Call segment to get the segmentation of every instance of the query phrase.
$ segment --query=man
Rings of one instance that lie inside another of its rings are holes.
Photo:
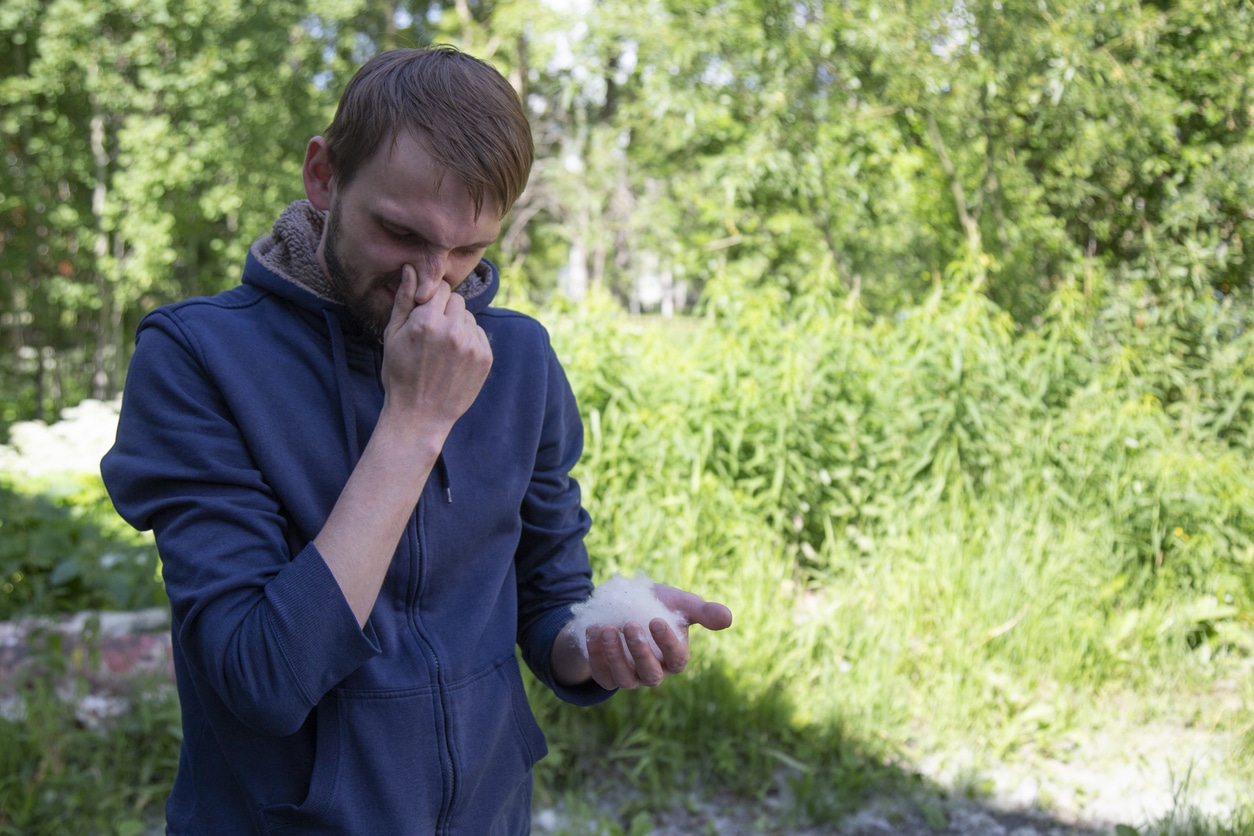
[[[515,92],[489,65],[450,49],[387,52],[366,64],[347,87],[327,134],[309,141],[303,171],[307,200],[294,203],[250,250],[241,286],[209,299],[193,299],[155,311],[140,325],[115,445],[101,466],[117,510],[134,526],[155,530],[169,596],[184,739],[166,821],[170,834],[515,834],[529,832],[532,767],[547,749],[530,711],[515,659],[515,643],[536,675],[566,701],[591,706],[621,687],[653,686],[687,665],[687,645],[663,621],[589,628],[586,659],[570,629],[571,607],[591,594],[591,575],[583,539],[590,523],[569,472],[581,453],[582,426],[570,389],[541,325],[523,315],[489,307],[500,279],[483,255],[528,178],[533,154],[530,130]],[[728,609],[667,586],[658,596],[692,623],[720,630],[732,621]],[[643,633],[647,626],[663,652],[656,660]]]

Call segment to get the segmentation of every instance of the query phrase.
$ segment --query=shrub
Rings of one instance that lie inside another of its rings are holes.
[[[90,609],[131,609],[165,605],[165,598],[157,567],[156,549],[150,538],[134,532],[117,517],[98,477],[66,477],[61,480],[17,485],[8,480],[0,481],[0,620],[28,613],[67,613]]]

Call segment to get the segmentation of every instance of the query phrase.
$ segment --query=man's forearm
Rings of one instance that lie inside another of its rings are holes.
[[[373,608],[398,542],[418,501],[444,441],[444,435],[415,429],[405,415],[391,420],[385,410],[376,429],[321,531],[314,539],[314,543],[333,574],[360,625],[364,626]]]

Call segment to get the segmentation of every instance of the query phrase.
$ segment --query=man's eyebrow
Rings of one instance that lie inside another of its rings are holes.
[[[419,239],[426,243],[433,243],[427,235],[403,222],[391,218],[376,211],[370,212],[376,222],[397,232],[407,236]],[[450,249],[486,249],[493,243],[495,239],[483,242],[477,242],[453,247]]]

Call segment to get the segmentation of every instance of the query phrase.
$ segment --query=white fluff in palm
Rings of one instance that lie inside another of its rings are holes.
[[[673,632],[683,640],[682,628],[688,624],[684,617],[668,608],[658,599],[653,590],[653,581],[641,571],[632,580],[617,574],[595,589],[589,599],[572,607],[572,623],[573,631],[582,653],[587,656],[586,630],[593,625],[613,625],[621,630],[630,622],[638,623],[644,630],[645,636],[656,658],[662,659],[662,652],[652,637],[649,625],[654,618],[662,618],[670,625]],[[631,656],[623,637],[624,651]]]

